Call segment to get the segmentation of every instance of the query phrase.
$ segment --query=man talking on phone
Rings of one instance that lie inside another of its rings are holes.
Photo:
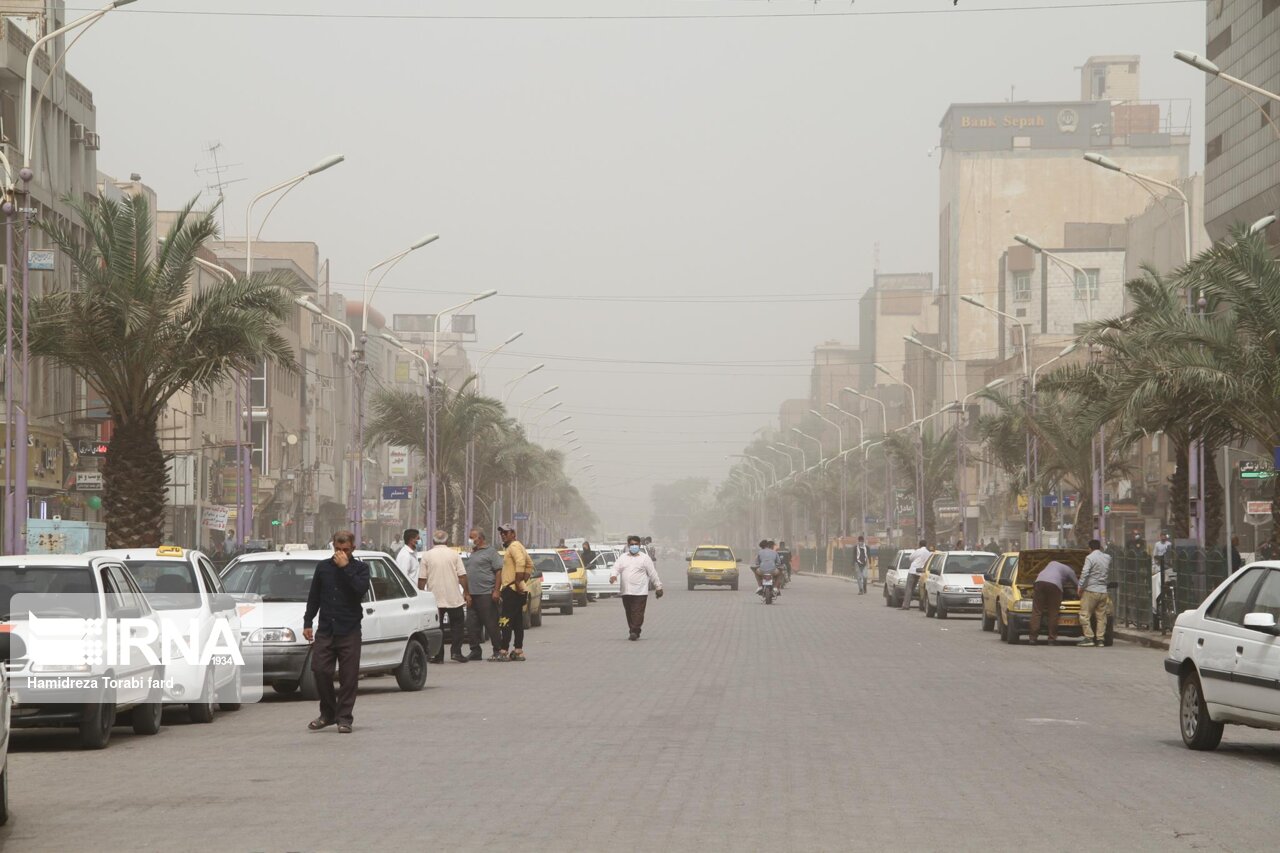
[[[362,600],[370,587],[370,570],[368,564],[353,557],[355,535],[343,530],[333,536],[334,556],[318,563],[314,573],[304,616],[304,638],[313,644],[311,664],[319,697],[320,716],[308,724],[309,731],[317,731],[337,723],[339,734],[352,732],[353,711],[357,690],[361,651]],[[335,694],[333,674],[336,661],[338,671],[338,687]],[[319,613],[318,627],[313,631],[313,623]]]

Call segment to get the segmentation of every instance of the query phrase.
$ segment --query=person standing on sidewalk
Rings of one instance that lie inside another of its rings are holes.
[[[867,593],[869,558],[869,552],[863,535],[858,535],[854,556],[854,565],[855,575],[860,595]]]
[[[487,632],[492,648],[491,662],[501,660],[499,653],[500,641],[500,629],[498,623],[498,611],[500,604],[494,597],[502,567],[502,559],[488,542],[483,531],[474,527],[469,534],[471,555],[466,564],[467,576],[467,589],[471,596],[468,606],[467,633],[470,644],[470,660],[477,661],[483,658],[481,638],[482,630]]]
[[[1075,570],[1061,562],[1055,560],[1049,562],[1037,575],[1033,586],[1032,609],[1029,630],[1029,640],[1032,645],[1038,644],[1039,633],[1042,622],[1047,621],[1047,630],[1049,643],[1056,645],[1062,600],[1067,589],[1076,589],[1078,585]]]
[[[1108,582],[1111,556],[1103,551],[1101,542],[1095,539],[1090,541],[1091,552],[1085,560],[1079,583],[1081,592],[1080,615],[1082,638],[1078,645],[1099,647],[1103,646],[1110,609],[1110,599],[1108,593]],[[1098,621],[1096,630],[1093,623],[1095,615]]]
[[[629,640],[634,641],[639,639],[643,626],[648,595],[651,585],[657,598],[661,598],[663,594],[661,582],[653,562],[643,550],[639,536],[629,536],[627,553],[619,557],[612,567],[610,583],[619,583],[619,589],[629,629]]]
[[[462,652],[465,629],[465,606],[471,605],[473,599],[467,588],[467,571],[460,555],[448,545],[448,534],[442,530],[435,530],[432,535],[433,547],[421,555],[418,582],[419,590],[429,589],[434,595],[442,622],[447,615],[449,623],[452,661],[462,663],[467,661]],[[442,663],[444,652],[443,646],[431,663]]]
[[[521,663],[526,660],[523,651],[524,628],[523,621],[523,609],[528,596],[526,583],[532,575],[533,567],[532,559],[523,545],[517,538],[516,529],[513,524],[505,523],[497,528],[505,550],[498,587],[493,594],[493,600],[500,605],[499,623],[501,636],[498,659]],[[514,636],[514,649],[511,644]]]
[[[396,555],[395,559],[398,567],[412,585],[416,585],[419,574],[419,559],[416,551],[421,532],[416,529],[405,529],[403,536],[403,544]]]
[[[312,644],[311,667],[319,696],[320,715],[308,724],[308,730],[317,731],[337,723],[339,733],[351,733],[353,723],[353,710],[357,691],[361,650],[362,599],[370,587],[370,569],[367,563],[354,558],[354,534],[343,530],[333,537],[334,556],[318,563],[314,572],[304,615],[303,637]],[[335,693],[333,673],[336,661],[340,686]],[[318,627],[313,631],[313,623],[319,614]]]
[[[917,549],[911,552],[906,587],[900,609],[909,609],[915,598],[915,592],[925,565],[932,553],[927,544],[926,540],[920,539]]]

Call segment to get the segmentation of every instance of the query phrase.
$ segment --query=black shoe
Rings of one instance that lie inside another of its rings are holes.
[[[631,632],[629,635],[629,641],[637,641],[639,638],[639,634],[635,632]]]
[[[429,659],[430,664],[442,664],[444,659],[442,652],[441,654]]]
[[[450,658],[452,661],[462,663],[468,662],[467,658],[460,654],[452,654]]]
[[[1039,639],[1035,637],[1029,637],[1029,644],[1033,646],[1039,645]]]
[[[473,649],[467,659],[470,661],[478,661],[483,660],[483,655],[482,650],[478,649]]]

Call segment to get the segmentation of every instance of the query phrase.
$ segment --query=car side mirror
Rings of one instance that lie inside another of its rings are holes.
[[[141,608],[134,606],[120,608],[113,613],[114,618],[120,619],[141,618]]]
[[[218,594],[212,597],[211,606],[211,610],[215,612],[220,612],[234,610],[237,606],[236,601],[232,596],[225,594]]]
[[[686,557],[686,562],[692,562],[692,557],[690,556],[691,557]]]
[[[1274,634],[1280,633],[1277,627],[1277,621],[1273,614],[1266,612],[1253,612],[1245,615],[1243,622],[1244,627],[1269,633]]]

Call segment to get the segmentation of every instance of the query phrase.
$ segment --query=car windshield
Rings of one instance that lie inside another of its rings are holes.
[[[911,560],[911,556],[910,552],[904,552],[899,553],[897,567],[897,569],[903,569],[909,567]]]
[[[564,562],[570,572],[576,571],[583,565],[578,551],[566,549],[559,552],[560,557]]]
[[[536,572],[541,574],[550,573],[564,573],[566,570],[560,556],[556,554],[536,554],[531,556],[533,560]]]
[[[313,560],[280,559],[276,560],[247,560],[235,563],[228,567],[222,578],[224,587],[228,593],[260,595],[263,602],[306,602],[309,593],[311,581],[317,565]]]
[[[126,565],[154,608],[159,610],[188,609],[199,606],[199,588],[193,567],[186,560],[127,560]]]
[[[98,615],[97,591],[91,570],[84,566],[41,566],[35,567],[8,566],[0,568],[0,619],[26,619],[28,611],[42,617],[90,618]],[[20,593],[32,596],[25,599],[20,612],[11,612],[11,599]]]
[[[720,561],[733,561],[734,558],[729,548],[699,548],[694,551],[693,560]]]
[[[994,561],[995,557],[988,555],[948,555],[941,571],[947,574],[985,574]]]

